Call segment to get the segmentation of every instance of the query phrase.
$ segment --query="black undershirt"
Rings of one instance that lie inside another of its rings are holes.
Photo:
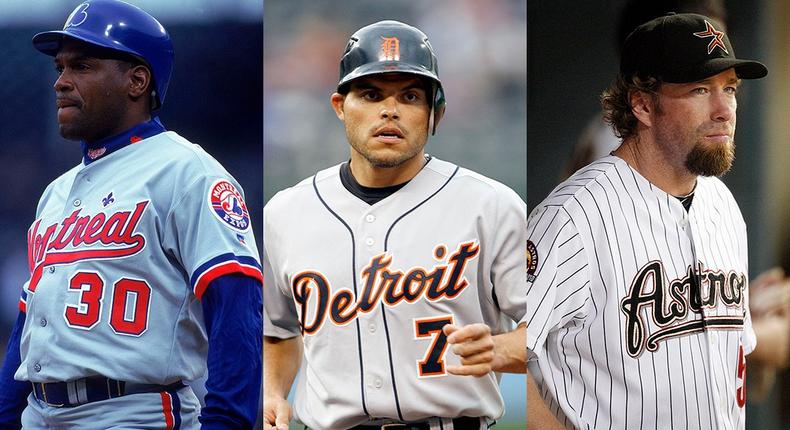
[[[388,197],[405,186],[409,181],[396,185],[384,187],[366,187],[358,183],[351,173],[349,162],[344,162],[340,168],[340,177],[342,185],[351,193],[368,204],[372,205]],[[426,160],[430,161],[430,156],[426,156]]]
[[[694,192],[692,191],[693,192],[686,196],[677,197],[679,196],[673,196],[675,197],[679,200],[687,212],[690,210],[690,206],[691,206],[694,195]]]

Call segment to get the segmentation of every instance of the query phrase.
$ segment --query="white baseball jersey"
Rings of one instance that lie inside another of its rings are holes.
[[[498,389],[499,375],[493,373],[479,378],[449,375],[445,364],[460,364],[459,358],[450,352],[441,328],[448,323],[461,326],[484,321],[495,335],[513,329],[513,322],[523,322],[526,310],[524,245],[526,241],[526,205],[512,190],[497,182],[433,157],[416,177],[390,196],[371,206],[349,192],[341,183],[339,165],[325,170],[274,196],[264,208],[264,334],[280,338],[303,336],[304,356],[294,404],[295,418],[314,429],[348,428],[380,417],[409,422],[436,417],[486,417],[491,422],[503,415],[504,404]]]
[[[14,379],[38,382],[68,381],[94,375],[147,384],[167,384],[180,380],[193,380],[205,374],[207,341],[199,299],[211,281],[226,273],[240,273],[261,279],[261,272],[249,216],[239,185],[210,155],[173,132],[164,132],[130,145],[86,165],[78,165],[51,183],[41,197],[35,221],[27,234],[31,279],[25,284],[20,307],[27,315],[21,338],[21,364]]]
[[[530,215],[528,222],[528,349],[534,354],[529,367],[549,407],[569,429],[744,429],[744,355],[752,351],[756,342],[748,310],[747,244],[745,226],[737,204],[724,184],[718,178],[698,177],[691,208],[687,213],[679,200],[657,188],[617,156],[608,156],[586,167],[557,187]]]

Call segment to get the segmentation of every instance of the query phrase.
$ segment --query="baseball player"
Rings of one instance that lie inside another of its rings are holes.
[[[580,170],[557,188],[531,213],[528,222],[528,311],[530,370],[547,405],[567,429],[744,429],[745,358],[756,346],[748,306],[747,242],[744,221],[730,192],[719,178],[733,163],[737,89],[742,79],[763,78],[768,70],[758,62],[738,59],[719,22],[698,14],[669,14],[639,26],[625,41],[618,79],[602,96],[607,119],[624,142],[611,156],[605,157]]]
[[[39,33],[33,39],[34,48],[53,57],[59,76],[54,84],[60,135],[82,143],[83,161],[51,183],[44,192],[28,234],[30,280],[23,285],[19,315],[0,376],[0,427],[102,429],[225,429],[252,428],[258,410],[261,368],[261,272],[249,215],[239,184],[204,150],[164,127],[156,115],[165,98],[172,71],[173,49],[169,35],[159,22],[139,8],[116,0],[89,0],[74,8],[62,30]],[[200,378],[209,369],[204,409],[186,382]]]
[[[361,28],[351,36],[341,60],[339,85],[330,100],[339,119],[344,123],[351,150],[350,161],[325,169],[274,196],[264,208],[264,272],[266,281],[264,307],[264,428],[286,429],[292,414],[286,398],[301,363],[301,375],[296,391],[293,416],[310,429],[486,429],[505,413],[498,387],[499,372],[526,372],[525,289],[526,204],[511,189],[486,177],[424,153],[429,132],[434,133],[446,107],[436,57],[426,36],[417,28],[395,21],[382,21]]]

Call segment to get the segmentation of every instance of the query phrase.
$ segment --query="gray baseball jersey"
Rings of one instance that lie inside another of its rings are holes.
[[[280,338],[303,336],[304,356],[294,404],[295,418],[314,429],[348,428],[379,417],[411,422],[433,417],[485,417],[489,423],[503,415],[503,401],[498,390],[499,375],[493,373],[479,378],[449,375],[445,364],[459,364],[459,358],[450,352],[441,328],[449,322],[459,326],[484,322],[497,334],[511,330],[514,322],[525,322],[525,257],[526,206],[516,193],[502,184],[433,157],[416,177],[397,192],[371,206],[344,189],[339,176],[339,166],[331,167],[274,196],[264,208],[264,334]]]
[[[752,351],[756,343],[748,309],[747,244],[744,221],[730,192],[718,178],[698,177],[691,208],[687,212],[679,200],[657,188],[617,156],[608,156],[582,169],[558,187],[531,213],[528,222],[528,348],[534,355],[529,367],[549,407],[569,429],[742,429],[744,425],[744,356]]]
[[[21,338],[21,364],[14,379],[38,382],[68,381],[94,375],[147,384],[168,384],[178,380],[193,380],[205,374],[207,342],[199,299],[211,281],[226,273],[241,273],[261,279],[261,271],[249,217],[239,185],[210,155],[173,132],[165,132],[140,141],[87,165],[80,164],[49,184],[37,208],[37,218],[27,233],[31,279],[25,284],[20,307],[27,315]]]

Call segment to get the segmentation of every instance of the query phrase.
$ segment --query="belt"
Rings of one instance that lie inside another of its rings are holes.
[[[430,424],[427,422],[420,422],[418,423],[394,423],[371,425],[372,424],[358,425],[348,430],[430,430]],[[456,430],[478,430],[480,427],[480,419],[477,417],[460,417],[452,419],[453,427]]]
[[[103,377],[90,377],[66,382],[42,383],[33,383],[33,394],[36,399],[54,407],[72,407],[85,404],[119,397],[130,394],[160,392],[178,390],[186,385],[181,381],[168,385],[146,385],[126,382]]]

